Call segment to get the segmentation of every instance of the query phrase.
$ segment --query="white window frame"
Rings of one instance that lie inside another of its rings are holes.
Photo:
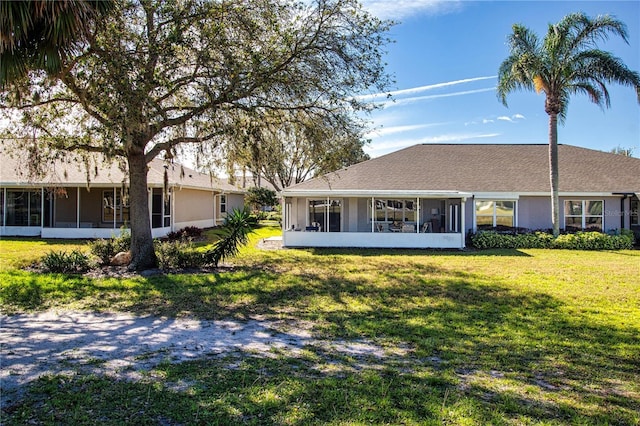
[[[474,202],[473,209],[474,231],[476,231],[478,226],[477,219],[477,203],[481,202],[483,203],[490,202],[493,204],[492,221],[492,227],[497,227],[497,217],[508,217],[504,215],[497,215],[497,202],[511,202],[514,204],[513,211],[513,223],[512,227],[517,229],[518,225],[518,200],[512,199],[475,199]],[[482,217],[489,217],[489,215],[479,215]]]
[[[419,205],[419,200],[411,198],[377,198],[373,197],[373,203],[380,202],[384,203],[385,207],[383,210],[385,214],[385,220],[377,220],[377,212],[381,210],[375,208],[376,204],[374,204],[374,208],[368,208],[369,223],[372,219],[377,223],[385,223],[404,222],[408,212],[413,212],[414,219],[406,222],[407,223],[418,223]],[[402,207],[400,210],[401,219],[394,219],[388,215],[389,211],[387,207],[389,201],[399,202],[402,203]],[[414,203],[414,209],[407,209],[407,202]]]
[[[581,230],[587,229],[587,225],[586,220],[589,217],[601,217],[601,227],[600,231],[604,233],[605,225],[605,217],[604,213],[605,209],[605,204],[604,200],[600,199],[592,200],[594,199],[568,199],[563,201],[563,226],[566,231],[567,227],[567,217],[581,217]],[[581,215],[566,215],[566,203],[569,202],[581,202]],[[601,215],[595,215],[587,214],[586,209],[586,205],[590,202],[601,202]]]
[[[225,215],[227,212],[227,198],[226,194],[221,194],[217,197],[219,197],[219,211],[221,215]]]
[[[630,225],[632,226],[636,226],[640,225],[640,201],[636,200],[631,200],[630,203]]]

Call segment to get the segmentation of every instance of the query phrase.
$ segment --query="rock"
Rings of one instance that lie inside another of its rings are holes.
[[[128,265],[131,261],[131,254],[128,250],[127,252],[120,252],[115,255],[110,261],[110,265],[113,266],[124,266]]]

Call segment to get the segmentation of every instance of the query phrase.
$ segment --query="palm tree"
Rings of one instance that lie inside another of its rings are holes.
[[[62,1],[40,0],[28,1],[0,1],[0,89],[4,90],[5,86],[24,77],[29,70],[41,69],[50,74],[60,73],[64,68],[65,61],[78,51],[83,42],[90,37],[94,25],[101,17],[115,7],[115,0],[68,0]]]
[[[559,235],[559,203],[558,190],[559,182],[557,136],[558,118],[562,124],[565,120],[570,96],[576,94],[586,94],[592,102],[600,106],[610,107],[610,97],[605,83],[617,83],[635,88],[640,103],[640,74],[630,70],[620,59],[605,51],[598,49],[597,41],[607,41],[609,34],[618,35],[628,44],[626,27],[624,23],[608,15],[600,16],[592,19],[582,13],[574,13],[565,17],[555,25],[550,25],[544,40],[540,41],[535,33],[523,26],[517,24],[513,26],[513,33],[509,35],[510,56],[502,63],[499,69],[497,92],[499,99],[507,106],[506,98],[507,94],[517,89],[543,91],[546,95],[545,110],[549,117],[549,154],[553,232],[554,236]]]

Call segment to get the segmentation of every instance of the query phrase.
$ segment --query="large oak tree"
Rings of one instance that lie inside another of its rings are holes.
[[[170,157],[179,149],[192,146],[201,157],[218,151],[223,135],[236,133],[242,116],[248,113],[271,111],[296,111],[303,113],[343,114],[369,107],[352,96],[368,90],[385,90],[390,81],[381,59],[389,23],[376,19],[362,10],[356,0],[317,0],[311,4],[278,0],[123,0],[116,3],[115,11],[101,22],[80,55],[65,59],[64,73],[55,76],[35,70],[29,74],[28,90],[7,90],[2,93],[2,103],[11,106],[10,113],[21,112],[23,121],[13,131],[14,136],[36,134],[38,158],[65,153],[104,153],[107,157],[126,159],[129,176],[132,242],[132,268],[140,269],[155,265],[147,198],[147,164],[162,153]]]

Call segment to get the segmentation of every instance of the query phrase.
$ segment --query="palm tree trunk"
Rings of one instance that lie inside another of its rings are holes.
[[[149,197],[147,187],[147,162],[146,164],[144,153],[130,153],[127,158],[129,166],[130,196],[131,246],[131,254],[132,260],[129,268],[133,270],[142,270],[148,268],[155,267],[157,263],[152,238],[149,205]]]
[[[559,185],[558,147],[557,138],[558,140],[557,129],[557,114],[553,113],[549,115],[549,167],[550,175],[551,197],[552,217],[553,233],[554,237],[558,237],[560,228],[559,193],[558,189]]]

